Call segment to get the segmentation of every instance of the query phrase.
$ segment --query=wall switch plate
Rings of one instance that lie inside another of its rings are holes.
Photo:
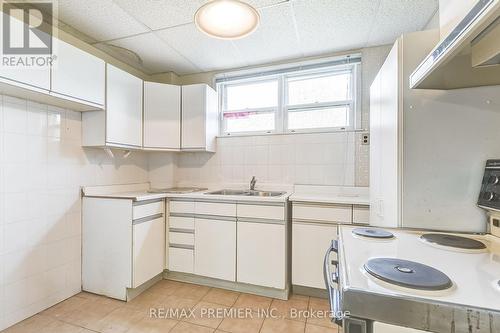
[[[362,133],[362,145],[369,145],[370,143],[370,134],[368,133]]]

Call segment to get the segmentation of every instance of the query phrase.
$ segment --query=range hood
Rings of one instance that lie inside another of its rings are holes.
[[[439,89],[443,90],[494,85],[500,85],[500,0],[479,0],[476,4],[460,23],[444,38],[422,62],[410,76],[410,87],[417,89]]]

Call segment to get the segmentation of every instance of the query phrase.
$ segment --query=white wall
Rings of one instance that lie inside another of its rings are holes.
[[[147,158],[141,153],[136,153],[128,160],[117,159],[113,162],[100,150],[81,149],[81,114],[0,95],[0,330],[80,291],[81,285],[81,252],[80,185],[144,182],[148,180]]]
[[[473,7],[480,0],[439,0],[439,17],[440,33],[441,39],[447,36],[452,29],[458,24]]]

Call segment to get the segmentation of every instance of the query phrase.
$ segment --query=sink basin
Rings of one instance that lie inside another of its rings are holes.
[[[215,195],[247,195],[248,191],[243,190],[239,190],[223,189],[224,190],[220,190],[206,193],[206,194]]]
[[[211,195],[225,195],[246,196],[250,196],[271,197],[275,197],[280,196],[286,193],[287,192],[273,191],[268,191],[246,190],[240,190],[222,189],[224,190],[220,190],[206,193],[206,194]]]

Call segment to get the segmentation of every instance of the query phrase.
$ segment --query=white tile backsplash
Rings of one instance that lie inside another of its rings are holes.
[[[338,132],[336,133],[325,133],[280,135],[218,138],[218,145],[216,154],[206,153],[184,153],[177,156],[173,178],[179,183],[196,185],[200,183],[246,183],[255,175],[259,183],[290,184],[342,185],[351,186],[355,184],[356,138],[358,134],[350,132]],[[155,177],[161,179],[160,175],[156,172]]]
[[[119,156],[113,161],[102,150],[81,149],[81,113],[0,95],[0,330],[16,322],[32,315],[80,291],[81,287],[81,213],[80,186],[148,182],[148,159],[144,153],[133,153],[127,160]]]

